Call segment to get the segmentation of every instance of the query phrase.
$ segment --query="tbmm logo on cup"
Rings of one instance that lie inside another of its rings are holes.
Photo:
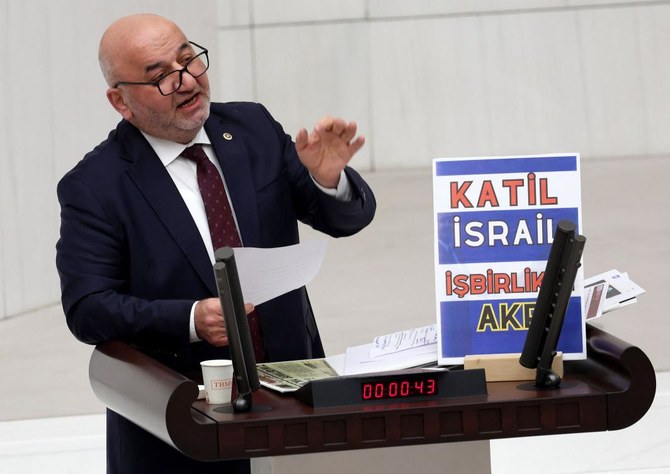
[[[225,379],[221,380],[212,380],[211,383],[211,388],[214,390],[227,389],[232,388],[232,379]]]

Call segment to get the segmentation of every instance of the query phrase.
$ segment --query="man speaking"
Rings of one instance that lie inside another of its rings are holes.
[[[186,376],[198,378],[200,360],[229,357],[226,332],[212,268],[215,249],[224,246],[280,247],[298,243],[298,220],[334,237],[353,235],[372,221],[376,206],[372,190],[347,163],[363,144],[355,123],[326,116],[309,132],[302,128],[293,141],[262,105],[251,103],[210,103],[208,50],[190,39],[172,22],[159,16],[143,14],[121,18],[107,28],[99,45],[99,60],[107,85],[107,100],[122,117],[115,130],[59,181],[58,196],[61,207],[61,229],[57,249],[57,266],[61,280],[62,302],[70,330],[81,342],[96,344],[111,340],[124,340]],[[268,361],[324,357],[323,346],[304,286],[254,308],[248,305],[249,323],[257,338],[257,358]],[[208,463],[193,460],[109,409],[107,416],[107,461],[109,473],[194,472],[249,473],[249,460]]]

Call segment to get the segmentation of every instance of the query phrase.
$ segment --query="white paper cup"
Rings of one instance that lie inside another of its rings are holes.
[[[212,404],[229,404],[231,399],[233,380],[233,366],[231,360],[221,359],[216,360],[201,361],[206,398],[206,402]]]

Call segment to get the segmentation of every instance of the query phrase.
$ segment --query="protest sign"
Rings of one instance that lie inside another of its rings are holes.
[[[441,364],[459,364],[466,355],[521,353],[556,227],[560,220],[568,220],[577,224],[577,233],[581,233],[581,199],[579,154],[562,154],[517,157],[441,158],[433,161],[433,180],[435,235],[436,305],[438,329],[438,359]],[[580,267],[569,303],[557,349],[563,352],[565,360],[585,358],[585,329],[582,312],[583,271]]]

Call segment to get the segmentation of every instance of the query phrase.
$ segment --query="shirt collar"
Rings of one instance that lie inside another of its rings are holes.
[[[183,151],[188,147],[195,144],[211,145],[211,142],[203,127],[201,127],[196,136],[192,141],[187,144],[183,144],[171,141],[146,134],[145,132],[141,132],[155,152],[161,161],[166,167],[173,161],[180,156]]]

